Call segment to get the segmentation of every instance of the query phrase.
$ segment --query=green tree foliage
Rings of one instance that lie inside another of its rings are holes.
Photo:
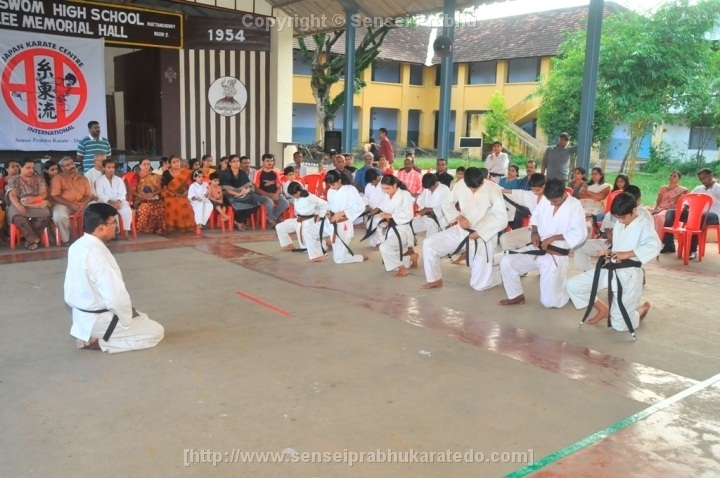
[[[315,49],[309,49],[305,38],[301,37],[298,39],[303,62],[311,68],[311,89],[316,102],[318,124],[321,128],[320,137],[324,136],[325,131],[332,130],[335,117],[345,103],[344,91],[331,98],[331,87],[345,77],[345,56],[332,51],[333,47],[344,33],[345,29],[327,33],[314,34],[311,38]],[[353,80],[353,89],[356,94],[367,84],[362,80],[362,72],[370,66],[380,52],[380,47],[391,27],[387,26],[376,28],[368,27],[364,36],[355,49],[355,74]]]
[[[630,144],[620,170],[634,173],[636,158],[644,135],[656,124],[660,123],[683,106],[683,98],[689,98],[689,93],[703,84],[699,79],[718,73],[712,71],[712,42],[705,39],[706,33],[712,30],[720,12],[720,0],[700,0],[693,6],[686,0],[676,0],[661,6],[651,17],[629,12],[614,14],[605,20],[601,42],[598,87],[598,106],[595,116],[594,141],[605,141],[612,130],[611,125],[606,135],[597,133],[608,120],[629,124]],[[584,49],[584,32],[569,36],[555,62],[547,83],[543,87],[543,104],[537,118],[542,128],[550,132],[561,130],[576,131],[579,116],[574,114],[576,104],[579,111]]]
[[[508,110],[503,96],[499,91],[495,91],[492,96],[488,105],[488,110],[484,117],[485,142],[504,141],[507,137],[506,131],[509,120]]]

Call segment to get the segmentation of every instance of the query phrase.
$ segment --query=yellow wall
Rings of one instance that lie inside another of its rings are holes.
[[[438,109],[440,92],[439,86],[435,86],[435,66],[423,67],[423,86],[410,85],[410,64],[401,64],[401,83],[371,82],[371,67],[362,72],[367,86],[354,96],[354,106],[359,108],[359,133],[360,141],[364,140],[370,128],[370,108],[398,108],[398,137],[394,140],[401,145],[407,144],[407,126],[409,110],[420,110],[420,127],[419,148],[432,148],[434,143],[435,113]],[[507,107],[512,110],[514,105],[518,117],[513,119],[519,120],[523,123],[535,117],[538,104],[538,99],[526,100],[527,96],[534,92],[539,83],[506,83],[507,73],[507,60],[497,60],[496,85],[466,85],[469,65],[465,63],[459,64],[458,73],[458,85],[452,87],[451,100],[451,110],[455,110],[455,139],[465,135],[466,131],[467,112],[473,110],[485,110],[493,93],[498,90],[503,94]],[[310,87],[310,75],[293,75],[293,103],[315,104]],[[542,57],[540,69],[542,77],[546,77],[550,68],[550,57]],[[342,81],[332,87],[332,95],[343,91],[344,85]]]

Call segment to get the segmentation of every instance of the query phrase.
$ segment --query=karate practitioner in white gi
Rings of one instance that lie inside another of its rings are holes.
[[[208,184],[204,180],[204,172],[198,169],[194,171],[192,175],[193,183],[189,186],[188,193],[188,198],[193,209],[196,226],[199,229],[206,225],[212,213],[214,206],[208,197]]]
[[[127,232],[131,230],[133,213],[127,198],[127,191],[124,181],[119,177],[115,175],[115,164],[113,159],[104,159],[103,164],[104,174],[97,179],[95,183],[95,190],[99,202],[108,204],[114,207],[118,212],[122,220],[123,235],[129,237]]]
[[[452,226],[425,239],[423,244],[424,266],[427,283],[421,287],[427,289],[443,287],[440,259],[452,253],[469,238],[466,248],[471,269],[470,286],[474,289],[480,291],[493,287],[501,282],[500,276],[497,271],[493,271],[492,262],[498,233],[507,226],[507,214],[501,188],[497,184],[485,179],[479,168],[471,167],[465,171],[464,180],[456,184],[448,200],[442,204],[443,213]],[[459,203],[460,211],[455,206]]]
[[[662,244],[655,230],[653,221],[638,213],[642,210],[631,193],[626,192],[616,196],[611,206],[611,212],[617,219],[613,232],[612,251],[604,250],[603,255],[610,253],[616,264],[628,260],[634,260],[644,264],[656,257],[662,248]],[[586,323],[596,323],[610,316],[611,326],[618,331],[627,331],[628,328],[622,315],[617,298],[617,279],[622,287],[622,302],[628,314],[633,328],[637,328],[650,309],[650,303],[646,302],[639,306],[643,288],[643,273],[640,267],[619,268],[614,271],[615,277],[611,284],[614,296],[611,307],[599,300],[595,299],[594,306],[599,312]],[[568,280],[567,291],[576,309],[586,308],[589,304],[595,270],[589,270]],[[608,284],[608,269],[601,269],[598,284],[600,289],[606,289]]]
[[[544,250],[546,255],[511,254],[505,255],[500,262],[500,269],[502,280],[508,299],[499,301],[499,305],[512,305],[521,304],[525,302],[520,276],[538,268],[540,272],[540,301],[544,307],[562,308],[570,301],[566,289],[568,257],[552,250],[549,246],[570,250],[582,243],[587,238],[587,231],[584,212],[580,201],[567,194],[562,180],[555,179],[546,181],[544,196],[531,216],[531,240],[533,244],[517,251]]]
[[[326,215],[328,203],[322,199],[304,189],[300,183],[294,181],[289,183],[287,190],[288,194],[293,200],[296,217],[289,219],[277,224],[275,228],[282,251],[293,251],[295,248],[292,240],[289,234],[294,231],[297,236],[299,244],[299,249],[306,249],[303,237],[305,226],[309,226]]]
[[[368,259],[367,254],[351,254],[348,248],[354,234],[353,222],[365,211],[365,205],[357,190],[352,184],[349,175],[345,175],[336,170],[329,170],[326,175],[324,180],[328,188],[328,210],[327,217],[304,228],[304,239],[310,262],[325,262],[325,255],[322,250],[321,240],[330,236],[334,262],[338,264],[358,263]],[[334,224],[337,224],[337,234],[335,234]],[[320,235],[320,230],[323,223],[322,230],[322,239]]]
[[[418,208],[417,215],[412,221],[414,233],[426,232],[426,238],[445,229],[448,223],[443,212],[442,204],[450,199],[451,193],[450,188],[439,182],[436,175],[432,173],[426,173],[422,179],[423,190],[416,200]],[[434,219],[428,214],[433,214],[436,219]]]
[[[113,353],[149,348],[158,344],[164,338],[164,328],[145,314],[134,309],[125,286],[120,268],[105,244],[114,238],[117,221],[117,210],[108,204],[96,203],[87,206],[84,212],[83,223],[84,234],[68,250],[68,262],[64,285],[64,300],[71,307],[73,324],[70,333],[76,338],[77,348],[97,350]],[[111,324],[114,315],[118,317],[117,323],[108,340],[103,338]]]
[[[366,222],[366,227],[368,231],[374,229],[377,231],[368,238],[368,242],[371,247],[377,247],[382,241],[381,233],[377,230],[377,225],[381,219],[379,214],[386,195],[380,183],[382,176],[376,169],[372,168],[365,172],[365,176],[366,184],[364,194],[362,198],[365,205],[365,212],[369,218]]]
[[[378,216],[387,222],[381,223],[380,229],[382,240],[379,248],[386,271],[398,270],[395,277],[403,277],[407,275],[409,268],[417,268],[418,254],[414,252],[414,235],[410,225],[413,219],[413,209],[414,199],[401,181],[396,176],[384,176],[381,181],[382,187],[385,193],[385,199]]]
[[[518,205],[526,207],[532,214],[543,197],[543,193],[546,180],[545,175],[539,173],[535,173],[528,179],[531,190],[503,190],[503,193]],[[502,233],[499,240],[501,248],[505,251],[516,250],[527,246],[531,241],[531,228],[528,226]],[[508,221],[512,222],[515,216],[516,209],[512,204],[506,204],[508,212]],[[499,253],[495,255],[495,263],[498,264],[503,254]]]

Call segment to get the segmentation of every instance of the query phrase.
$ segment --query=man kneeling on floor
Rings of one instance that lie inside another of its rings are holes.
[[[164,338],[164,328],[158,323],[148,318],[146,314],[136,311],[132,304],[123,280],[119,266],[105,244],[114,238],[118,212],[110,204],[96,203],[86,207],[83,218],[84,235],[69,248],[68,263],[64,286],[64,300],[72,309],[73,324],[70,332],[77,340],[77,347],[83,349],[100,350],[111,353],[145,349],[156,345]]]
[[[634,330],[650,309],[650,303],[646,302],[639,306],[643,289],[643,275],[641,265],[656,257],[660,252],[662,244],[654,230],[654,224],[652,220],[638,213],[639,206],[634,196],[626,192],[616,197],[611,206],[611,213],[617,220],[613,234],[612,250],[603,251],[609,260],[599,269],[587,271],[568,280],[567,291],[575,307],[579,309],[588,307],[591,301],[598,312],[588,323],[596,323],[610,316],[610,325],[616,330],[621,331]],[[608,275],[612,271],[615,277],[611,282],[613,300],[610,307],[592,295],[592,290],[605,289],[608,285]]]

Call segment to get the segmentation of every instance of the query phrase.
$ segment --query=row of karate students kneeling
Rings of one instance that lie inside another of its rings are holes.
[[[566,193],[563,180],[547,180],[539,172],[530,177],[531,191],[507,191],[507,202],[499,185],[485,179],[480,168],[471,167],[466,170],[464,180],[451,189],[438,182],[434,174],[423,175],[423,193],[416,200],[395,176],[381,176],[374,170],[368,170],[368,183],[363,197],[338,171],[329,171],[325,179],[328,189],[328,201],[307,192],[299,183],[290,184],[288,192],[295,200],[296,218],[282,222],[276,228],[282,250],[306,250],[311,262],[325,262],[327,247],[332,249],[334,262],[340,264],[366,261],[369,256],[355,254],[349,245],[354,235],[354,223],[366,222],[367,232],[362,240],[368,239],[371,246],[379,246],[385,269],[402,277],[418,264],[419,256],[415,250],[415,233],[426,232],[423,248],[423,263],[427,282],[421,287],[428,289],[443,287],[440,259],[465,251],[470,269],[470,286],[479,292],[503,284],[508,298],[498,302],[501,307],[525,303],[521,277],[532,270],[540,271],[540,302],[547,308],[563,308],[571,299],[576,308],[586,308],[585,321],[594,306],[599,312],[587,322],[594,323],[607,318],[614,330],[634,332],[650,308],[649,302],[640,304],[643,284],[642,264],[657,256],[662,246],[655,232],[652,219],[639,204],[639,189],[633,194],[626,192],[616,197],[604,225],[610,239],[587,239],[588,235],[585,213],[579,201]],[[515,205],[531,212],[530,226],[501,234],[500,244],[504,252],[496,252],[497,238],[515,212]],[[597,289],[612,288],[614,300],[609,306],[595,297]],[[576,266],[585,272],[568,280],[569,254],[574,249]],[[296,232],[301,248],[295,249],[290,232]],[[599,257],[594,271],[590,259],[593,255]]]

